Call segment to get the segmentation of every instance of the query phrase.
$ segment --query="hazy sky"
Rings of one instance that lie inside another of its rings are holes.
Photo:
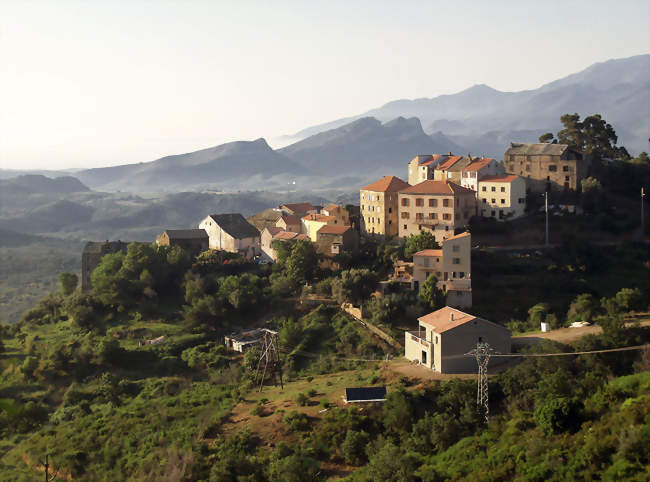
[[[508,92],[533,88],[582,69],[595,62],[647,53],[650,49],[650,1],[461,1],[236,1],[64,1],[0,0],[0,167],[17,169],[88,167],[154,160],[164,155],[191,151],[233,140],[268,138],[290,134],[308,126],[367,111],[393,99],[427,97],[457,92],[480,82]]]

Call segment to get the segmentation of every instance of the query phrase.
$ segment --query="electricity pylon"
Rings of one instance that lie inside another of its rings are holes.
[[[488,423],[489,419],[488,383],[488,367],[490,356],[499,352],[494,351],[487,342],[478,342],[475,349],[471,350],[467,355],[474,355],[476,359],[478,367],[477,390],[477,410],[484,415],[486,424]]]
[[[263,329],[263,338],[260,359],[259,357],[255,378],[256,381],[262,367],[262,375],[260,381],[260,386],[259,390],[262,391],[264,383],[268,373],[269,377],[272,377],[277,387],[277,377],[283,390],[282,370],[280,357],[277,340],[278,336],[277,332],[267,329]]]

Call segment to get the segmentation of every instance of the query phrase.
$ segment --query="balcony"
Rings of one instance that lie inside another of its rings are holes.
[[[426,347],[431,347],[431,343],[424,338],[422,338],[423,335],[426,336],[426,331],[407,331],[408,336],[407,339],[408,340],[412,342],[418,343]]]

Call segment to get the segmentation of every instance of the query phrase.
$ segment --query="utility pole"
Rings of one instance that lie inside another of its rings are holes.
[[[645,195],[644,188],[642,185],[641,190],[641,237],[642,239],[645,235],[645,225],[644,206],[644,199]]]
[[[255,376],[255,381],[263,365],[259,391],[262,391],[264,382],[267,376],[267,372],[273,378],[276,385],[277,385],[277,379],[276,374],[279,378],[281,387],[283,390],[282,369],[277,340],[278,336],[277,332],[267,329],[263,329],[263,341],[262,348]]]
[[[487,342],[478,342],[475,348],[465,355],[474,355],[476,359],[478,367],[477,390],[477,410],[484,415],[486,425],[489,420],[488,384],[488,367],[490,356],[497,353],[490,346]]]
[[[58,473],[58,469],[52,477],[49,476],[49,466],[50,468],[49,461],[49,456],[47,453],[46,456],[44,465],[45,471],[44,469],[45,479],[44,477],[45,482],[49,482],[53,481],[56,477]]]
[[[548,203],[548,191],[545,191],[545,244],[548,249],[549,246],[549,224]]]

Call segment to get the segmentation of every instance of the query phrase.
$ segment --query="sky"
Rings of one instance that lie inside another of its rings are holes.
[[[230,141],[266,138],[272,146],[279,136],[292,134],[306,127],[363,112],[395,99],[430,97],[457,92],[479,83],[504,91],[532,89],[605,60],[649,53],[649,1],[459,1],[305,1],[143,1],[0,0],[0,169],[56,169],[94,167],[148,161],[171,154],[188,152]]]

